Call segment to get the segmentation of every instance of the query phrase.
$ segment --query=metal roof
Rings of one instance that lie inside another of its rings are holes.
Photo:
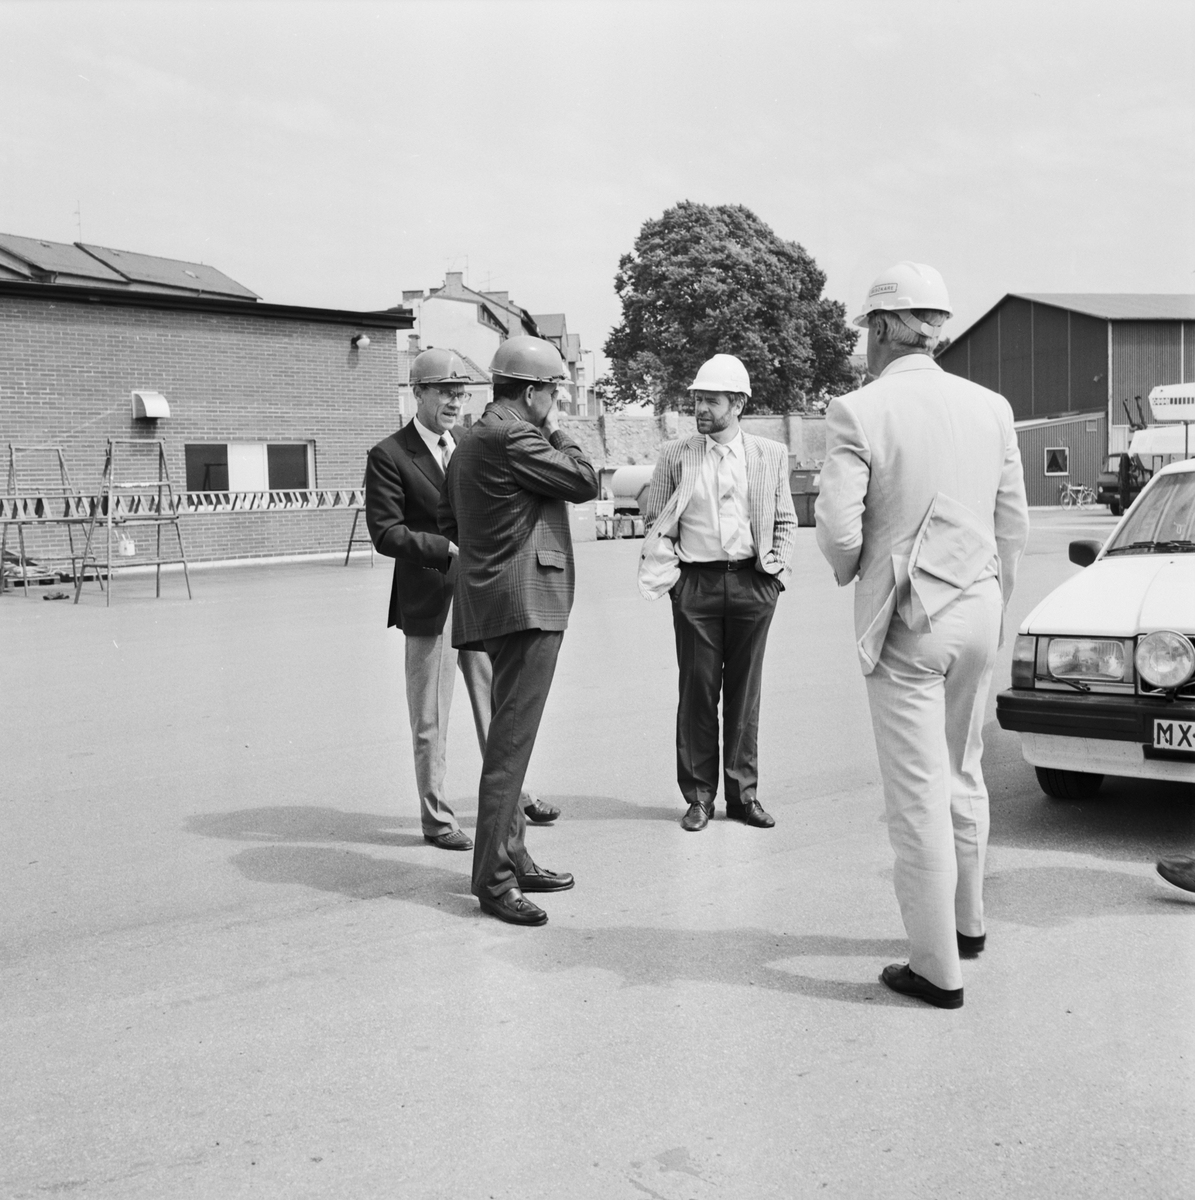
[[[0,298],[54,304],[60,303],[222,314],[248,319],[261,318],[322,323],[361,328],[392,329],[410,329],[414,322],[412,310],[399,307],[384,311],[367,312],[275,304],[260,302],[251,304],[215,294],[198,295],[101,285],[91,286],[28,283],[21,281],[0,279]]]
[[[166,258],[94,245],[79,243],[80,247],[131,282],[176,288],[199,293],[251,300],[259,299],[256,294],[215,268],[204,264]]]
[[[1036,303],[1044,304],[1108,320],[1195,320],[1195,294],[1041,293],[1010,293],[1011,296]]]
[[[39,273],[55,275],[70,275],[119,284],[125,283],[124,277],[98,260],[79,246],[0,233],[0,249],[32,267]]]
[[[53,284],[63,276],[86,279],[97,284],[136,290],[140,287],[166,288],[198,295],[212,295],[232,299],[256,301],[259,296],[212,266],[81,243],[69,244],[0,233],[0,252],[32,268],[26,275],[36,284]]]

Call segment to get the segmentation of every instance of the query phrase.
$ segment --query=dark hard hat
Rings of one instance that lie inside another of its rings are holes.
[[[545,340],[529,336],[517,336],[504,341],[498,348],[490,365],[490,373],[510,378],[543,383],[559,380],[566,377],[562,358],[554,346]]]
[[[471,382],[468,368],[459,355],[449,349],[431,348],[420,353],[410,367],[410,382],[412,386],[443,384],[467,384]]]

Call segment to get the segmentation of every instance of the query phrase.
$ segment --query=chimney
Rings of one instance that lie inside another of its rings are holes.
[[[424,297],[424,293],[422,289],[416,290],[404,290],[402,293],[402,303],[405,305],[414,300],[420,300]]]
[[[488,298],[502,305],[507,305],[509,302],[509,291],[491,291],[483,294]]]
[[[420,352],[420,338],[418,334],[408,334],[408,353],[417,354]]]
[[[444,292],[450,295],[460,295],[463,290],[463,272],[447,272],[445,276]]]

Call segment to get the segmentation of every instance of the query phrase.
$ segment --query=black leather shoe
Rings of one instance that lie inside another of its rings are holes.
[[[561,809],[546,804],[537,797],[530,803],[523,806],[525,817],[537,825],[550,824],[559,818],[561,814]]]
[[[775,824],[774,818],[765,811],[757,801],[752,800],[744,803],[734,803],[728,802],[726,813],[728,819],[739,821],[749,826],[760,828],[772,828]]]
[[[936,1007],[947,1009],[957,1009],[962,1007],[964,1002],[964,989],[942,989],[912,971],[907,964],[891,964],[881,971],[880,980],[891,989],[901,994],[922,1000]]]
[[[690,804],[680,823],[682,828],[687,831],[700,831],[708,825],[713,808],[707,808],[699,802]]]
[[[479,903],[482,911],[505,922],[518,925],[539,926],[547,922],[547,913],[525,898],[517,887],[509,890],[497,898],[479,897]]]
[[[464,851],[473,849],[473,842],[462,830],[458,829],[439,835],[423,835],[425,841],[442,849]]]
[[[555,892],[571,889],[574,885],[574,876],[569,873],[556,873],[532,863],[528,874],[516,874],[517,887],[524,892]]]
[[[984,950],[986,939],[986,933],[976,936],[966,935],[956,931],[957,940],[960,957],[967,958],[975,958]]]
[[[1187,891],[1195,892],[1195,858],[1179,856],[1162,859],[1157,862],[1156,869],[1159,875],[1168,882]]]

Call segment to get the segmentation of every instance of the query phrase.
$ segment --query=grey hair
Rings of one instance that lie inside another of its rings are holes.
[[[929,335],[920,333],[908,326],[896,312],[877,310],[869,314],[869,330],[873,332],[880,326],[887,331],[887,339],[895,344],[909,346],[922,350],[932,350],[939,340],[939,334]],[[949,315],[943,311],[932,309],[911,309],[911,314],[918,320],[937,327],[944,325]]]

